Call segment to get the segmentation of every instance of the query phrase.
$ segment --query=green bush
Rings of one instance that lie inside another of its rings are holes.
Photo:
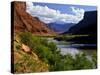
[[[48,42],[45,38],[36,36],[34,36],[30,33],[28,32],[24,32],[26,33],[22,33],[20,34],[21,40],[21,42],[29,46],[32,50],[32,51],[36,52],[36,53],[39,57],[40,58],[45,62],[48,63],[49,67],[49,71],[57,71],[70,70],[85,69],[90,69],[94,68],[93,65],[93,63],[95,67],[97,64],[97,60],[96,55],[93,55],[92,58],[93,62],[91,62],[88,58],[87,59],[85,54],[78,54],[73,58],[74,57],[70,54],[64,55],[64,56],[59,53],[61,52],[57,49],[56,44],[55,44],[52,42]],[[63,35],[62,39],[66,39],[68,37],[64,36]]]
[[[55,43],[51,42],[47,44],[49,45],[48,46],[51,50],[53,52],[57,51],[57,48]]]
[[[84,53],[82,54],[77,54],[75,58],[74,65],[75,69],[92,69],[93,67],[93,65],[92,61],[89,60]]]
[[[94,53],[92,56],[92,60],[94,64],[95,68],[97,68],[97,53]]]
[[[23,33],[20,34],[21,40],[21,42],[27,45],[29,45],[31,43],[32,35],[31,33],[27,32]]]
[[[71,54],[67,54],[67,55],[65,55],[64,59],[63,59],[63,64],[65,64],[63,65],[64,67],[63,67],[63,70],[73,70],[74,69],[73,63],[74,63],[74,59]],[[64,65],[65,65],[65,66]]]
[[[52,53],[49,48],[43,45],[37,45],[36,50],[37,54],[38,52],[39,57],[40,57],[45,60],[48,61],[48,59],[50,59],[52,55]]]
[[[20,34],[21,40],[21,42],[27,45],[34,50],[37,45],[40,44],[41,40],[39,37],[31,35],[33,34],[29,32],[24,32]]]
[[[87,59],[85,54],[78,54],[73,58],[74,57],[70,55],[72,54],[68,54],[64,56],[62,57],[64,58],[60,57],[58,56],[60,55],[56,55],[54,59],[53,57],[53,59],[55,63],[52,65],[51,64],[50,70],[53,71],[60,71],[73,70],[87,69],[93,69],[94,68],[93,65],[94,62],[90,61],[88,58]]]
[[[40,57],[46,60],[51,60],[52,54],[53,56],[52,51],[56,50],[55,51],[57,50],[55,49],[57,49],[55,44],[53,43],[48,43],[48,41],[44,38],[36,36],[34,36],[30,33],[29,32],[25,32],[20,34],[21,40],[21,42],[27,45],[39,55],[39,57]]]

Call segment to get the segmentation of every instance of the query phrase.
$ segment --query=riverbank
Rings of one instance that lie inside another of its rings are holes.
[[[95,69],[97,65],[97,61],[96,54],[92,54],[92,58],[91,60],[93,61],[91,61],[87,58],[87,54],[83,53],[79,53],[75,54],[74,58],[73,59],[73,55],[69,53],[67,55],[66,52],[63,52],[66,54],[62,55],[62,48],[63,50],[63,51],[67,51],[68,53],[68,48],[63,49],[61,45],[62,45],[61,41],[56,40],[53,38],[43,37],[35,36],[31,33],[27,32],[22,32],[24,33],[15,34],[17,35],[17,39],[15,36],[15,39],[11,42],[15,42],[12,44],[14,47],[14,49],[12,50],[14,53],[22,56],[20,60],[20,58],[17,57],[19,56],[14,56],[15,58],[14,57],[15,62],[14,60],[15,63],[12,63],[12,66],[14,66],[14,72],[18,73],[22,72],[24,73],[25,72],[41,72],[42,69],[43,72],[46,71],[63,71],[72,70],[89,69]],[[24,46],[31,50],[28,52],[24,52],[29,50],[26,50],[20,49],[22,48],[22,44],[26,45]],[[35,59],[33,55],[33,52],[37,56],[39,60],[38,61],[32,60],[30,60],[32,59],[30,58]],[[63,44],[68,46],[69,43],[69,45],[72,44],[65,41],[63,41]],[[69,52],[72,52],[72,51],[72,49],[69,49]],[[20,64],[21,61],[24,61],[24,63]],[[42,68],[39,71],[37,68]],[[37,63],[40,61],[41,61],[41,63]],[[26,69],[24,70],[23,68],[25,67]],[[57,46],[60,45],[59,47]],[[75,49],[73,50],[74,51],[75,51]],[[45,67],[43,68],[40,67]],[[61,51],[60,49],[61,47]],[[74,52],[72,53],[76,53]],[[23,55],[24,53],[24,57]],[[20,53],[21,52],[23,53]],[[27,64],[24,64],[25,63]],[[25,65],[22,65],[23,64]],[[38,66],[39,65],[41,66]],[[20,69],[20,72],[19,71]]]

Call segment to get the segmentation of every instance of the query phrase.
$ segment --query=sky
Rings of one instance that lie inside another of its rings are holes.
[[[61,24],[68,23],[74,23],[75,24],[82,20],[84,17],[84,13],[87,11],[93,11],[97,10],[97,7],[95,6],[90,6],[76,5],[62,4],[58,4],[48,3],[44,3],[30,2],[26,2],[27,7],[26,11],[33,16],[38,17],[42,22],[43,20],[43,22],[48,24],[49,23],[57,23]]]

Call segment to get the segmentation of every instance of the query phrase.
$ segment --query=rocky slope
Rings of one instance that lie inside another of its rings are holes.
[[[11,72],[14,73],[25,73],[40,72],[48,72],[48,64],[42,61],[34,51],[33,52],[29,46],[22,43],[20,38],[18,34],[17,33],[14,37],[14,45],[11,55],[12,53],[11,65],[12,69],[11,67]]]
[[[40,35],[51,35],[56,34],[51,30],[50,30],[46,24],[42,22],[37,18],[36,17],[32,17],[29,13],[26,12],[26,3],[24,2],[15,1],[11,3],[11,14],[12,18],[11,16],[12,30],[13,28],[14,32],[27,32],[25,31],[32,32],[33,34]]]

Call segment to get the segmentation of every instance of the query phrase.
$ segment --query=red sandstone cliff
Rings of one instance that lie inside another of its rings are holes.
[[[12,1],[11,8],[11,13],[12,19],[11,17],[12,21],[11,19],[12,23],[12,25],[14,32],[25,32],[26,31],[34,33],[32,34],[41,35],[53,35],[56,33],[54,32],[48,28],[46,24],[42,22],[37,18],[36,17],[32,17],[29,13],[26,12],[26,4],[27,3],[23,2],[14,1],[13,3]]]

